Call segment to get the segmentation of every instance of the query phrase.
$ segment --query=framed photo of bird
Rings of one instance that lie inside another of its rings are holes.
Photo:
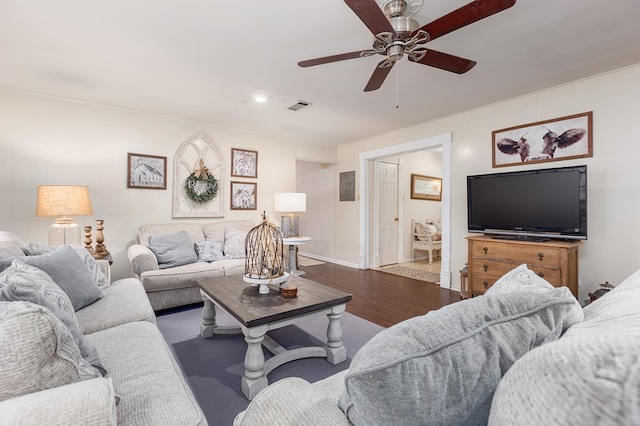
[[[492,168],[573,159],[593,156],[592,124],[593,111],[497,130],[492,132]]]

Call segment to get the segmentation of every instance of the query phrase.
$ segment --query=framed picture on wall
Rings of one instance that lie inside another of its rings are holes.
[[[437,177],[428,176],[416,174],[411,174],[411,198],[414,199],[426,200],[441,201],[442,195],[442,179]]]
[[[257,178],[258,158],[258,152],[256,151],[232,148],[231,151],[232,162],[231,167],[231,176],[236,177]]]
[[[580,158],[593,156],[592,125],[592,111],[583,113],[492,131],[492,168],[516,165],[526,163],[528,164]]]
[[[128,153],[127,178],[127,188],[157,189],[166,190],[167,157],[132,153]]]
[[[257,183],[251,182],[237,182],[231,181],[231,210],[257,210]]]

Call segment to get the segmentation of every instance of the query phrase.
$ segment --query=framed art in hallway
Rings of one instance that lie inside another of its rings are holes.
[[[257,178],[258,156],[258,152],[256,151],[232,148],[231,151],[232,162],[231,167],[231,176],[234,177]]]
[[[231,181],[231,210],[257,210],[257,183],[247,182],[235,182]]]
[[[442,179],[437,177],[428,176],[417,174],[411,174],[411,198],[414,199],[438,201],[441,201],[442,197]]]
[[[167,157],[132,153],[128,153],[127,175],[127,188],[158,189],[166,190],[167,182],[166,183],[167,161]]]
[[[538,163],[581,158],[593,156],[592,125],[593,111],[583,113],[492,131],[492,168],[516,165],[526,163]]]

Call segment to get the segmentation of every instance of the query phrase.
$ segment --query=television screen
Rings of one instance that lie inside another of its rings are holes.
[[[564,239],[587,239],[587,166],[574,166],[569,167],[467,176],[468,231],[519,237],[557,238]]]

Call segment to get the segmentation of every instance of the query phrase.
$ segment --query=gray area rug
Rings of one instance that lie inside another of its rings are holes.
[[[199,335],[202,307],[197,305],[190,307],[162,312],[158,314],[157,323],[165,339],[172,349],[195,395],[211,426],[230,426],[238,412],[245,410],[249,402],[241,392],[241,381],[244,371],[244,357],[246,346],[243,335],[217,335],[210,339],[202,339]],[[344,362],[334,366],[322,358],[311,358],[294,361],[283,365],[273,371],[268,377],[269,384],[286,377],[301,377],[311,382],[325,378],[347,368],[356,352],[372,337],[384,328],[349,313],[345,312],[342,317],[343,339],[347,352],[348,359]],[[327,317],[319,317],[269,332],[270,336],[285,347],[290,349],[303,346],[322,346],[326,341],[326,329],[328,322]],[[221,309],[217,309],[216,321],[220,325],[236,325],[235,319]],[[271,356],[270,352],[264,349],[266,360]]]

